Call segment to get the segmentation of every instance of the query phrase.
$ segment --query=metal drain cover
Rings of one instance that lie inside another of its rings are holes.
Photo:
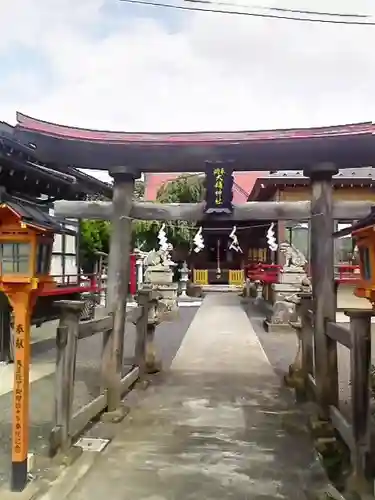
[[[99,452],[103,451],[110,441],[109,439],[95,438],[80,438],[75,444],[75,446],[81,447],[83,451]]]

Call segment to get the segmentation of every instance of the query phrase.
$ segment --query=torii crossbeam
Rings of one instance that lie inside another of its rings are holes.
[[[235,206],[232,214],[220,214],[220,220],[227,221],[241,221],[264,220],[270,221],[283,220],[294,220],[301,221],[311,219],[311,203],[307,201],[285,202],[250,202]],[[129,217],[132,219],[145,220],[172,221],[184,220],[189,222],[200,221],[207,219],[204,210],[204,203],[191,204],[187,203],[177,204],[166,204],[147,202],[138,202],[134,201],[131,206]],[[81,219],[100,220],[111,220],[114,214],[112,202],[88,201],[58,201],[54,203],[55,215],[68,218],[76,218],[78,213]],[[370,213],[373,203],[365,201],[333,201],[333,218],[339,220],[354,220],[366,217]]]

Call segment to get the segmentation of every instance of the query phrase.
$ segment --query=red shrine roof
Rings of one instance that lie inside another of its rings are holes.
[[[375,133],[375,126],[370,122],[334,126],[270,130],[250,131],[222,132],[165,132],[160,133],[148,132],[142,133],[136,132],[104,131],[60,125],[30,117],[17,111],[17,120],[19,128],[62,139],[111,143],[151,143],[157,145],[183,143],[221,143],[237,141],[241,142],[254,141],[264,141],[286,139],[301,139],[329,137]]]

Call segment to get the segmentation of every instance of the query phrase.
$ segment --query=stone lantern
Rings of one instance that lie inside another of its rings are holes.
[[[27,465],[29,424],[29,379],[31,340],[30,336],[32,312],[38,296],[42,290],[55,287],[54,279],[49,275],[50,271],[54,233],[65,232],[61,225],[33,204],[19,204],[12,198],[0,205],[0,289],[6,296],[13,311],[14,319],[14,336],[13,340],[14,354],[14,378],[12,428],[12,466],[11,487],[12,491],[22,491],[27,483],[28,477]]]
[[[186,262],[185,260],[182,267],[181,266],[180,275],[180,293],[181,291],[180,297],[183,298],[187,298],[187,284],[189,280],[189,272],[190,272]]]
[[[168,251],[158,250],[160,251],[153,251],[148,254],[144,262],[145,268],[145,286],[150,286],[159,292],[161,296],[159,303],[163,311],[164,321],[173,317],[177,310],[177,306],[178,284],[173,282],[173,267],[176,265],[170,258],[169,252],[171,247],[171,244]]]

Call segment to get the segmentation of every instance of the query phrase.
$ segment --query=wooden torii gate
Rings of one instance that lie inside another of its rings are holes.
[[[337,364],[336,343],[324,334],[325,321],[335,321],[334,258],[333,231],[335,219],[355,219],[365,217],[369,212],[369,203],[333,202],[332,178],[340,169],[372,166],[375,155],[375,128],[372,122],[309,129],[227,132],[153,133],[108,132],[74,128],[45,122],[18,113],[16,137],[26,144],[32,144],[38,157],[47,163],[76,165],[82,168],[105,170],[114,178],[113,203],[83,202],[56,202],[55,213],[60,216],[112,220],[108,278],[108,305],[114,316],[114,329],[105,341],[112,354],[112,361],[116,366],[114,379],[107,382],[115,386],[120,384],[131,242],[131,218],[154,220],[202,220],[204,216],[204,205],[163,205],[133,202],[134,183],[141,173],[155,172],[180,173],[201,171],[206,163],[220,163],[233,171],[303,170],[311,184],[311,201],[294,203],[249,203],[236,207],[226,220],[278,220],[283,219],[310,220],[311,232],[311,272],[312,276],[315,338],[316,380],[319,399],[322,403],[322,417],[328,417],[328,405],[337,405],[338,393],[337,377],[329,376],[329,368]],[[119,401],[109,401],[109,410],[116,408]]]
[[[328,366],[337,363],[336,343],[324,334],[325,321],[335,321],[334,258],[333,232],[335,219],[359,219],[370,213],[371,203],[367,202],[333,201],[332,177],[339,171],[333,163],[319,163],[306,168],[304,172],[311,180],[311,202],[253,202],[235,206],[232,214],[220,215],[223,220],[311,220],[311,264],[314,302],[317,375],[317,389],[325,411],[330,404],[337,404],[337,381],[328,376]],[[138,173],[126,167],[109,170],[114,179],[114,193],[112,202],[103,202],[61,201],[55,202],[55,214],[64,217],[76,217],[79,213],[81,218],[92,219],[111,220],[112,224],[108,277],[108,303],[115,319],[113,331],[107,339],[107,348],[116,353],[116,380],[111,382],[118,385],[121,378],[121,362],[122,358],[127,294],[127,284],[129,280],[129,259],[131,240],[131,223],[132,219],[177,221],[176,220],[198,221],[205,218],[204,204],[162,204],[133,201],[134,183]],[[118,406],[119,401],[112,401],[109,406],[109,410]]]

